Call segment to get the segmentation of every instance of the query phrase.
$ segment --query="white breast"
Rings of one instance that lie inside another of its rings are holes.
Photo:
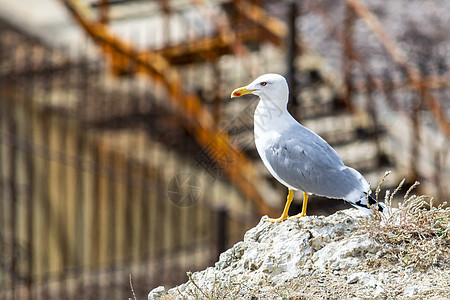
[[[255,125],[254,130],[255,138],[255,142],[256,148],[264,164],[271,174],[274,177],[281,183],[290,189],[296,190],[298,189],[288,184],[278,176],[269,163],[266,157],[266,151],[281,137],[282,133],[275,130],[269,130],[259,127]]]

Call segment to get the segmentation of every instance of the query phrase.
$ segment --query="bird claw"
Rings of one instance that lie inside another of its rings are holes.
[[[287,216],[282,216],[276,219],[268,218],[263,220],[263,221],[268,222],[275,223],[279,223],[285,220],[289,219],[289,217]]]
[[[296,219],[306,216],[306,214],[301,213],[296,215],[288,217],[289,220],[294,219]]]

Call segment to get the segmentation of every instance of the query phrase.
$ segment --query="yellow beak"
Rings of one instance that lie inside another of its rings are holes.
[[[243,87],[241,87],[234,90],[231,95],[231,98],[239,97],[247,94],[251,94],[254,90],[255,89],[247,89],[247,87],[245,86]]]

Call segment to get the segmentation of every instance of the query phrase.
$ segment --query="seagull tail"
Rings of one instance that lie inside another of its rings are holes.
[[[373,211],[370,206],[374,206],[376,210],[377,210],[383,213],[386,209],[386,207],[384,203],[378,202],[370,195],[366,196],[368,195],[364,192],[364,196],[358,200],[354,202],[353,201],[349,201],[350,204],[359,209],[368,213],[373,213]]]

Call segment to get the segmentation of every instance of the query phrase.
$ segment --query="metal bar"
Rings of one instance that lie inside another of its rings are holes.
[[[367,98],[367,102],[366,103],[369,116],[372,122],[373,129],[371,134],[373,142],[375,143],[377,155],[377,168],[387,164],[388,160],[387,155],[384,153],[381,142],[380,137],[381,130],[376,107],[375,108],[376,102],[372,94],[374,91],[367,90],[366,94]],[[372,80],[372,76],[368,75],[367,74],[366,79],[367,84],[370,84]]]
[[[232,2],[238,12],[248,20],[258,25],[264,32],[265,37],[274,44],[278,46],[281,46],[285,38],[288,33],[288,29],[284,23],[276,18],[267,15],[263,8],[257,4],[252,3],[249,1],[237,0],[233,0]]]
[[[88,232],[90,232],[89,251],[87,256],[89,261],[87,265],[93,267],[100,268],[100,251],[101,229],[101,223],[100,221],[102,212],[100,203],[102,195],[101,190],[101,179],[99,167],[99,164],[96,164],[94,175],[94,184],[92,184],[92,201],[89,209],[91,212],[90,220],[88,220]],[[99,145],[92,147],[93,160],[99,163],[101,154],[100,147]],[[98,278],[96,278],[96,282],[101,282],[101,277],[99,272]],[[102,299],[101,298],[103,294],[100,288],[98,298]]]
[[[219,125],[221,119],[222,111],[222,99],[220,96],[221,85],[222,79],[220,68],[217,63],[216,61],[215,61],[212,66],[214,74],[214,91],[212,107],[214,123],[214,128],[216,128],[216,130],[220,130]]]
[[[353,103],[352,98],[355,90],[352,76],[353,64],[353,59],[357,56],[354,49],[353,44],[353,32],[355,19],[355,15],[353,11],[346,4],[345,10],[344,25],[342,33],[343,54],[342,57],[342,71],[344,82],[344,86],[342,96],[347,108],[352,109],[353,105],[351,104]]]
[[[6,236],[5,232],[7,227],[6,220],[7,207],[8,203],[5,190],[6,190],[6,171],[4,171],[4,145],[0,142],[0,199],[5,199],[4,201],[0,201],[0,240],[1,244],[6,243]],[[0,80],[0,128],[3,129],[4,123],[5,105],[6,105],[3,93],[6,86],[6,80]],[[5,54],[6,50],[7,50],[2,40],[0,40],[0,62],[3,62],[7,56]],[[0,290],[7,290],[7,284],[8,275],[6,275],[4,279],[0,281]],[[7,259],[7,254],[5,253],[0,256],[0,264],[4,265]],[[0,22],[0,26],[2,25]]]
[[[110,269],[113,273],[114,278],[110,282],[108,286],[110,290],[114,290],[114,285],[116,278],[114,275],[116,274],[115,270],[116,270],[120,249],[117,249],[116,244],[118,237],[118,233],[120,229],[117,225],[117,214],[121,215],[125,212],[121,212],[118,208],[118,201],[122,200],[117,196],[116,185],[120,185],[119,183],[111,179],[107,181],[107,196],[108,223],[107,246],[107,255],[112,260],[107,262]],[[107,161],[108,165],[116,172],[117,166],[117,152],[113,151],[109,151],[106,155],[107,155]],[[117,295],[113,294],[111,299],[117,299]],[[126,247],[126,243],[124,243],[123,247]]]
[[[98,2],[94,2],[89,5],[93,8],[97,8],[100,7],[105,1],[107,4],[108,5],[115,5],[128,4],[132,2],[138,2],[149,1],[147,0],[99,0]]]
[[[33,299],[33,286],[34,280],[33,276],[34,272],[34,229],[35,225],[34,202],[34,176],[35,172],[34,155],[30,152],[25,152],[25,158],[26,182],[27,186],[26,195],[26,219],[27,217],[26,226],[26,235],[27,245],[26,245],[28,257],[26,283],[27,295],[27,299]],[[27,82],[27,86],[25,89],[25,105],[28,106],[28,112],[29,114],[28,119],[25,125],[25,139],[34,144],[34,124],[35,114],[33,98],[35,91],[35,76],[31,76]],[[26,65],[35,65],[34,59],[36,59],[31,50],[26,57]]]
[[[354,81],[354,89],[359,92],[365,92],[369,90],[394,90],[417,89],[413,85],[410,80],[399,81],[393,82],[393,79],[387,80],[385,76],[381,77],[372,77],[371,82],[367,82],[364,80]],[[443,76],[431,75],[432,76],[422,77],[422,81],[421,83],[425,89],[439,89],[443,88],[450,87],[450,76],[442,75]]]
[[[76,282],[76,286],[77,294],[80,298],[84,298],[85,287],[83,267],[86,266],[86,253],[85,249],[86,245],[85,240],[86,225],[87,221],[84,212],[86,206],[87,198],[82,196],[86,188],[83,171],[81,167],[76,167],[75,192],[75,199],[79,199],[74,212],[75,216],[75,225],[73,235],[77,242],[77,246],[74,250],[74,255],[77,269],[81,269]],[[77,130],[75,138],[76,147],[75,149],[74,155],[82,155],[85,146],[79,130]]]
[[[14,300],[16,296],[16,279],[18,275],[16,255],[18,248],[16,238],[17,218],[17,189],[16,182],[17,184],[16,163],[17,158],[16,155],[16,148],[10,144],[7,155],[7,163],[8,167],[7,180],[9,184],[9,200],[10,204],[9,211],[9,219],[10,245],[11,245],[9,266],[10,272],[10,287],[12,299]],[[15,118],[15,111],[16,109],[10,101],[5,101],[9,103],[5,110],[8,111],[6,124],[8,133],[13,136],[17,136],[17,126]],[[13,84],[16,85],[17,83],[14,79]]]
[[[225,54],[234,53],[232,45],[226,42],[227,41],[234,38],[229,34],[225,34],[221,36],[214,36],[200,37],[194,40],[191,40],[185,43],[181,42],[176,45],[167,46],[160,49],[150,51],[161,55],[172,64],[182,64],[193,63],[199,61],[210,61]],[[256,28],[247,28],[239,33],[239,39],[242,40],[242,43],[255,41],[260,35],[262,29]],[[142,52],[138,54],[144,58],[145,58],[147,51]]]
[[[289,3],[288,24],[289,29],[288,38],[287,71],[287,81],[289,85],[290,89],[289,97],[290,97],[289,103],[289,107],[290,111],[294,116],[298,118],[297,113],[298,101],[297,97],[296,74],[297,43],[296,40],[297,34],[297,30],[296,23],[298,12],[298,4],[294,1]]]
[[[59,188],[61,188],[61,193],[58,197],[58,208],[57,213],[59,216],[59,233],[58,231],[59,239],[59,247],[61,254],[61,270],[58,278],[61,284],[59,286],[59,293],[58,298],[67,298],[67,272],[64,270],[67,270],[70,264],[71,254],[72,249],[71,246],[71,241],[72,237],[68,234],[72,217],[71,203],[70,203],[72,195],[69,195],[69,190],[68,181],[69,176],[67,167],[58,163],[58,171]],[[59,127],[58,132],[58,148],[65,153],[69,152],[67,141],[69,130],[67,122],[62,122]],[[70,79],[69,77],[72,70],[69,67],[66,72],[59,78],[64,82],[63,86],[70,86]]]
[[[166,200],[166,191],[159,186],[158,189],[156,203],[156,208],[153,215],[154,219],[153,226],[155,234],[154,235],[156,241],[160,241],[159,244],[154,243],[156,248],[155,255],[156,260],[157,258],[158,265],[157,265],[159,273],[161,274],[161,278],[164,278],[166,276],[166,272],[165,263],[168,258],[166,251],[167,245],[166,241],[167,229],[167,222],[165,222],[165,215],[168,213],[165,198]],[[163,175],[161,171],[156,171],[158,172],[156,176],[158,178],[162,178]]]
[[[154,234],[151,228],[151,201],[154,200],[150,198],[147,189],[141,189],[141,197],[139,207],[140,207],[141,221],[141,226],[140,230],[141,234],[139,238],[140,247],[139,250],[139,259],[142,261],[150,261],[151,255],[151,244],[148,242],[153,240]],[[143,165],[142,174],[142,181],[145,182],[150,179],[150,172],[148,166]]]
[[[227,229],[228,213],[227,209],[225,207],[221,207],[217,212],[217,231],[216,235],[217,239],[217,255],[216,257],[218,261],[218,259],[221,253],[222,253],[227,249],[228,241],[228,231]]]
[[[420,104],[414,104],[412,110],[410,114],[410,118],[412,127],[410,141],[410,167],[409,174],[408,178],[410,182],[414,182],[421,179],[418,170],[418,165],[417,163],[419,155],[420,141],[420,137],[421,129],[419,117]]]
[[[103,24],[107,24],[109,20],[108,12],[109,10],[109,1],[107,0],[100,0],[100,2],[98,8],[98,16],[99,22]]]

